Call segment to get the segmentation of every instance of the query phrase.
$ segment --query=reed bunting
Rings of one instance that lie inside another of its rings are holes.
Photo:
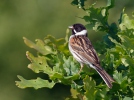
[[[71,28],[72,34],[69,39],[69,49],[74,58],[80,63],[81,67],[80,72],[82,69],[84,64],[90,65],[89,66],[97,71],[104,81],[109,88],[112,88],[112,82],[114,82],[114,79],[100,66],[100,62],[97,54],[90,41],[87,36],[87,31],[85,27],[81,24],[74,24],[73,26],[69,26],[70,30]]]

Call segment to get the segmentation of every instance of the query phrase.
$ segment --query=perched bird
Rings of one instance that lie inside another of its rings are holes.
[[[82,69],[84,64],[90,65],[89,66],[97,71],[104,81],[109,88],[112,88],[112,82],[114,82],[114,79],[100,66],[100,62],[97,54],[90,41],[87,36],[87,31],[85,27],[81,24],[75,24],[71,26],[69,26],[70,30],[71,28],[72,34],[69,39],[69,49],[74,58],[80,63],[81,67],[80,72]]]

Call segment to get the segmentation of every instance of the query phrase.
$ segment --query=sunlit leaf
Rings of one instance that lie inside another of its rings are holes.
[[[79,98],[77,97],[79,94],[79,92],[72,88],[70,90],[72,98]]]
[[[47,58],[46,58],[43,56],[34,57],[31,53],[27,51],[26,53],[27,57],[31,62],[32,63],[28,65],[28,68],[32,69],[35,73],[44,72],[42,73],[51,74],[52,72],[52,70],[47,63]]]
[[[44,38],[44,40],[45,44],[46,44],[51,47],[52,47],[54,51],[53,52],[57,54],[57,52],[58,50],[66,54],[67,55],[69,55],[68,46],[68,40],[67,42],[68,36],[67,36],[64,38],[57,39],[54,37],[50,35],[48,35],[48,36]],[[67,33],[66,35],[68,35]]]
[[[124,100],[131,100],[133,99],[129,97],[125,97],[125,98],[122,99]]]
[[[32,87],[36,89],[42,88],[45,87],[50,88],[54,88],[52,87],[56,84],[52,81],[52,82],[47,81],[49,80],[45,80],[40,78],[29,80],[24,79],[23,77],[18,75],[18,77],[20,80],[21,81],[16,81],[16,85],[20,88],[24,89],[25,88]]]
[[[117,71],[116,70],[113,76],[117,83],[121,84],[123,81],[127,80],[127,76],[123,76],[122,73],[120,73]]]
[[[121,30],[132,29],[134,29],[134,20],[129,18],[130,17],[126,14],[123,14],[121,19],[122,21],[120,25],[119,26]]]
[[[119,26],[114,22],[110,24],[108,20],[109,18],[109,10],[114,7],[115,0],[107,0],[107,5],[102,7],[96,7],[96,3],[86,6],[85,5],[85,0],[72,0],[72,5],[76,5],[78,8],[82,8],[86,14],[82,18],[87,22],[86,29],[92,29],[95,31],[101,31],[104,33],[106,33],[104,37],[95,47],[96,51],[100,58],[100,62],[102,67],[104,67],[109,74],[113,76],[115,82],[113,82],[113,86],[110,90],[107,86],[100,83],[99,78],[96,74],[85,65],[81,72],[79,73],[80,68],[80,64],[71,55],[68,49],[69,32],[68,28],[67,30],[65,38],[56,39],[56,38],[50,35],[46,36],[43,41],[39,39],[36,39],[35,43],[31,41],[24,37],[24,41],[27,46],[36,50],[37,52],[37,56],[35,56],[29,52],[26,52],[27,58],[32,62],[27,66],[36,73],[43,73],[48,75],[49,80],[47,80],[40,78],[29,80],[27,80],[20,76],[17,77],[21,80],[16,82],[16,85],[21,88],[32,87],[36,89],[46,87],[51,88],[57,83],[71,86],[71,90],[72,96],[66,98],[66,100],[79,100],[77,99],[86,100],[129,100],[134,99],[134,87],[133,89],[134,81],[134,19],[130,19],[128,15],[124,13],[124,8],[121,14],[119,20]]]
[[[114,7],[115,3],[115,0],[107,0],[107,6],[110,8]]]
[[[55,54],[55,53],[50,46],[46,45],[45,45],[43,41],[39,39],[36,39],[36,44],[24,37],[23,37],[25,44],[31,48],[33,48],[39,52],[44,55],[51,54]]]

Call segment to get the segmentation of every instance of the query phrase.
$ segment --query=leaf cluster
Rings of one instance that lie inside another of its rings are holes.
[[[66,98],[66,100],[130,100],[134,99],[134,66],[134,46],[133,48],[134,42],[134,19],[130,19],[128,15],[124,13],[124,9],[121,13],[118,23],[109,24],[108,21],[109,14],[109,10],[114,7],[114,0],[108,0],[106,7],[100,7],[96,8],[95,3],[87,7],[85,5],[86,0],[72,0],[71,4],[83,9],[87,14],[81,18],[87,22],[85,26],[89,29],[93,28],[92,29],[96,31],[101,31],[106,33],[102,41],[96,44],[98,49],[96,49],[99,55],[104,57],[101,60],[101,64],[108,73],[113,77],[115,81],[113,84],[113,88],[111,89],[108,88],[100,77],[95,71],[91,70],[85,66],[82,72],[79,74],[80,65],[70,54],[68,48],[68,31],[65,38],[57,39],[52,36],[45,36],[44,40],[36,39],[35,43],[31,41],[24,37],[24,41],[27,46],[36,50],[37,54],[36,56],[28,51],[26,53],[27,58],[32,62],[28,66],[33,72],[38,73],[43,73],[49,75],[49,80],[43,79],[39,77],[36,79],[27,80],[20,76],[17,77],[21,80],[20,81],[16,81],[16,85],[20,88],[24,88],[31,87],[37,89],[45,87],[49,88],[53,88],[55,84],[60,83],[66,85],[70,85],[71,96]],[[100,50],[100,48],[103,49],[104,50]]]

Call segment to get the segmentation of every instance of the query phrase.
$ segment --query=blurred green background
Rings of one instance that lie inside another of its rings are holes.
[[[57,84],[53,89],[49,89],[45,88],[37,90],[30,88],[26,89],[22,89],[18,88],[15,84],[15,81],[18,80],[17,75],[20,75],[27,79],[30,79],[35,78],[40,76],[42,77],[46,77],[42,74],[37,74],[33,73],[30,69],[27,68],[27,65],[31,62],[25,57],[25,52],[28,50],[32,52],[36,52],[35,51],[27,47],[23,42],[22,36],[23,37],[24,36],[33,41],[38,38],[43,39],[47,34],[52,35],[56,37],[57,38],[65,37],[66,30],[68,26],[78,22],[81,23],[85,24],[85,22],[81,19],[75,16],[83,17],[81,16],[85,15],[85,12],[75,6],[73,6],[70,4],[72,0],[0,0],[0,63],[0,100],[62,100],[68,96],[70,95],[69,90],[69,86],[64,86],[60,84]],[[131,12],[133,11],[134,7],[134,3],[130,0],[116,0],[116,3],[114,8],[110,11],[110,15],[109,22],[116,22],[117,24],[120,14],[120,13],[125,6],[126,8],[125,12],[131,16]],[[92,42],[103,38],[99,38],[104,34],[98,34],[101,32],[95,32],[91,30],[89,30],[89,36]],[[105,6],[107,0],[102,0],[97,2],[97,6]],[[93,0],[87,0],[87,4],[91,4],[95,1]]]

